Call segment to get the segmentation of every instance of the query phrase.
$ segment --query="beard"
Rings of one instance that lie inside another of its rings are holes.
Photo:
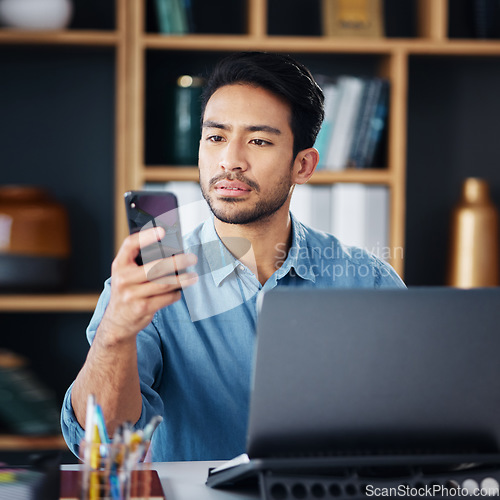
[[[238,204],[248,203],[247,200],[236,199],[232,197],[221,197],[216,199],[212,197],[209,191],[210,187],[222,179],[237,180],[245,183],[258,193],[260,192],[260,186],[256,182],[245,178],[243,174],[237,173],[222,174],[211,179],[207,187],[200,181],[202,194],[208,204],[210,209],[216,218],[222,222],[232,224],[249,224],[254,222],[266,220],[279,210],[285,203],[289,197],[292,185],[291,178],[291,168],[290,174],[277,185],[271,197],[260,199],[251,207],[238,207]]]

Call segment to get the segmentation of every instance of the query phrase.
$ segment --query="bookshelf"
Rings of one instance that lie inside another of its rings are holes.
[[[108,181],[98,197],[107,199],[107,204],[98,205],[100,212],[108,213],[108,218],[98,224],[99,242],[90,257],[82,250],[76,250],[73,265],[77,277],[67,293],[35,295],[0,295],[0,311],[3,315],[44,314],[54,318],[74,313],[86,318],[94,308],[102,282],[107,276],[112,255],[128,232],[123,207],[123,191],[140,188],[145,182],[198,181],[197,167],[169,165],[164,159],[159,117],[150,111],[153,103],[161,102],[161,87],[177,72],[206,70],[225,53],[237,50],[262,50],[290,53],[312,68],[323,71],[331,67],[346,68],[388,78],[391,84],[390,105],[387,136],[386,164],[375,169],[335,171],[318,171],[311,180],[312,185],[348,182],[386,185],[390,191],[390,247],[406,249],[408,193],[413,187],[407,184],[409,159],[408,152],[409,94],[413,84],[411,68],[415,61],[438,59],[460,61],[464,58],[496,61],[500,56],[500,40],[476,40],[464,31],[450,37],[450,3],[446,0],[416,0],[415,32],[407,35],[377,39],[336,39],[324,37],[310,29],[308,33],[297,35],[285,29],[273,35],[280,20],[273,14],[285,4],[283,0],[242,0],[235,2],[240,8],[243,21],[230,33],[211,34],[206,32],[184,35],[165,35],[156,33],[153,0],[118,0],[105,2],[113,20],[98,29],[84,23],[66,30],[54,32],[31,32],[0,29],[0,54],[41,47],[56,58],[67,53],[76,58],[89,55],[90,63],[85,61],[88,72],[103,64],[108,66],[113,78],[112,87],[103,97],[112,116],[112,134],[107,136],[111,151],[105,165],[91,171],[91,175],[108,177]],[[403,252],[394,252],[395,258],[391,263],[400,274],[405,272]],[[63,190],[56,170],[44,174],[50,186]],[[84,217],[77,217],[77,226],[90,238],[95,231],[94,225],[87,226]],[[75,195],[80,204],[88,198],[88,190],[82,187]],[[99,273],[94,273],[90,284],[85,275],[97,265],[101,266]],[[27,168],[23,180],[32,181],[33,173]],[[11,440],[0,438],[0,450]],[[70,334],[82,336],[86,325],[82,323],[82,330]],[[86,240],[82,238],[77,246],[83,248]],[[99,3],[93,2],[87,7],[91,10]],[[432,181],[432,174],[420,181]],[[100,53],[108,58],[102,63]],[[77,161],[69,155],[68,161]]]

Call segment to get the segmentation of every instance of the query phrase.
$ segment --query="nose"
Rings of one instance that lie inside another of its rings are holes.
[[[228,141],[226,145],[223,149],[219,165],[221,168],[227,171],[246,171],[248,168],[248,162],[244,153],[243,147],[236,141]]]

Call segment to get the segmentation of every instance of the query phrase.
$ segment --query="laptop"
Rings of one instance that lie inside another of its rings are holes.
[[[247,453],[210,472],[207,484],[214,487],[228,485],[270,468],[314,468],[321,465],[391,463],[411,463],[440,461],[444,457],[468,460],[472,457],[498,461],[500,448],[500,288],[465,290],[436,287],[401,290],[355,290],[278,288],[264,294],[259,305],[256,348],[247,440]]]

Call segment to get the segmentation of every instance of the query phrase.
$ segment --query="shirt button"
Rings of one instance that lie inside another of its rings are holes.
[[[245,267],[243,265],[239,265],[238,268],[241,272],[244,272],[245,271]]]

